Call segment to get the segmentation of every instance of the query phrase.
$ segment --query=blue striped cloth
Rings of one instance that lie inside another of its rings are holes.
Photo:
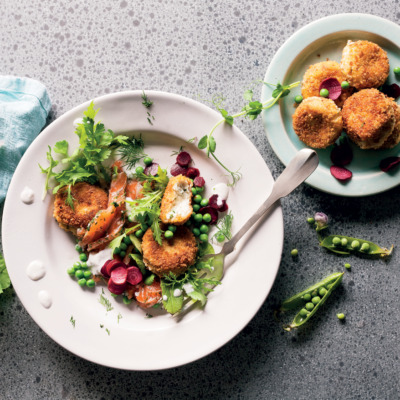
[[[10,76],[0,76],[0,204],[4,201],[12,176],[22,156],[28,147],[44,126],[51,107],[51,103],[45,86],[41,83],[33,79]]]

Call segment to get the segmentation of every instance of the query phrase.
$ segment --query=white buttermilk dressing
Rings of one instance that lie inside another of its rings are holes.
[[[163,301],[167,301],[168,300],[168,296],[167,295],[163,295],[162,299],[163,297]]]
[[[135,169],[131,169],[129,168],[125,165],[123,165],[122,168],[123,170],[126,174],[129,180],[130,179],[134,179],[135,175]]]
[[[26,204],[32,204],[34,201],[34,193],[32,189],[26,186],[25,186],[20,195],[21,201]]]
[[[114,259],[113,258],[113,251],[111,248],[107,248],[103,250],[102,250],[97,253],[90,253],[87,261],[87,265],[91,268],[92,273],[95,275],[100,275],[101,273],[101,269],[105,263],[106,261]]]
[[[175,289],[173,295],[174,297],[178,297],[182,295],[182,290],[180,289]]]
[[[130,215],[134,207],[132,203],[133,201],[133,199],[129,197],[126,197],[126,203],[125,201],[126,207],[126,215]]]
[[[229,193],[229,187],[224,183],[219,183],[212,187],[212,195],[216,195],[218,196],[217,200],[217,204],[220,208],[223,204],[222,201],[224,200],[226,201],[228,197]]]
[[[33,260],[28,266],[26,270],[27,275],[31,280],[35,281],[39,280],[44,277],[46,273],[44,264],[39,260]]]
[[[172,219],[178,217],[184,217],[190,213],[190,200],[191,192],[188,185],[186,181],[178,182],[173,186],[173,190],[175,194],[174,202],[170,211],[167,215],[167,219]]]
[[[43,307],[47,309],[51,307],[52,303],[52,300],[50,295],[47,291],[43,290],[38,293],[38,298],[40,303]]]
[[[183,285],[183,288],[186,293],[187,294],[188,294],[194,291],[194,290],[193,286],[189,283],[187,283]]]

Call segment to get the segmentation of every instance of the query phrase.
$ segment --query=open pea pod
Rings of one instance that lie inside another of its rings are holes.
[[[365,240],[342,235],[329,235],[320,242],[320,246],[324,247],[330,251],[340,254],[344,254],[347,255],[352,253],[357,254],[370,255],[375,256],[385,257],[389,256],[392,252],[393,246],[389,249],[383,248],[376,244],[370,241]]]
[[[344,273],[334,273],[323,280],[283,302],[280,309],[282,311],[291,310],[295,308],[302,307],[304,306],[304,295],[309,294],[311,295],[314,292],[323,287],[326,288],[329,284],[329,288],[320,300],[314,307],[306,316],[303,315],[301,309],[294,318],[291,324],[285,325],[283,328],[288,331],[299,327],[307,322],[318,310],[324,303],[336,287],[341,283],[342,279]]]

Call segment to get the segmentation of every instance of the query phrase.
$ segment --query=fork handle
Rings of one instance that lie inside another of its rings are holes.
[[[234,249],[237,243],[253,226],[272,206],[277,201],[281,198],[287,196],[296,188],[315,170],[318,165],[318,157],[315,151],[308,149],[301,149],[289,163],[288,165],[276,181],[269,196],[266,200],[253,215],[229,241],[224,244],[221,253],[226,255],[231,253]]]

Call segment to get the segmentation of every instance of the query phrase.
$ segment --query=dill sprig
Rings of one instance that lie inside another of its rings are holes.
[[[113,310],[113,306],[111,304],[110,300],[105,297],[104,295],[104,291],[102,288],[102,293],[100,295],[99,303],[103,305],[106,309],[107,313],[108,312],[112,310]]]
[[[120,143],[117,148],[118,153],[120,157],[124,162],[127,168],[131,169],[135,167],[137,163],[141,161],[145,157],[148,155],[144,153],[144,142],[140,134],[139,138],[132,137],[127,139],[125,143]]]
[[[224,239],[229,240],[232,238],[232,234],[231,229],[232,231],[233,215],[231,211],[223,217],[216,225],[217,231],[213,236],[218,242],[222,242],[224,240],[217,240],[220,239],[223,235]]]

